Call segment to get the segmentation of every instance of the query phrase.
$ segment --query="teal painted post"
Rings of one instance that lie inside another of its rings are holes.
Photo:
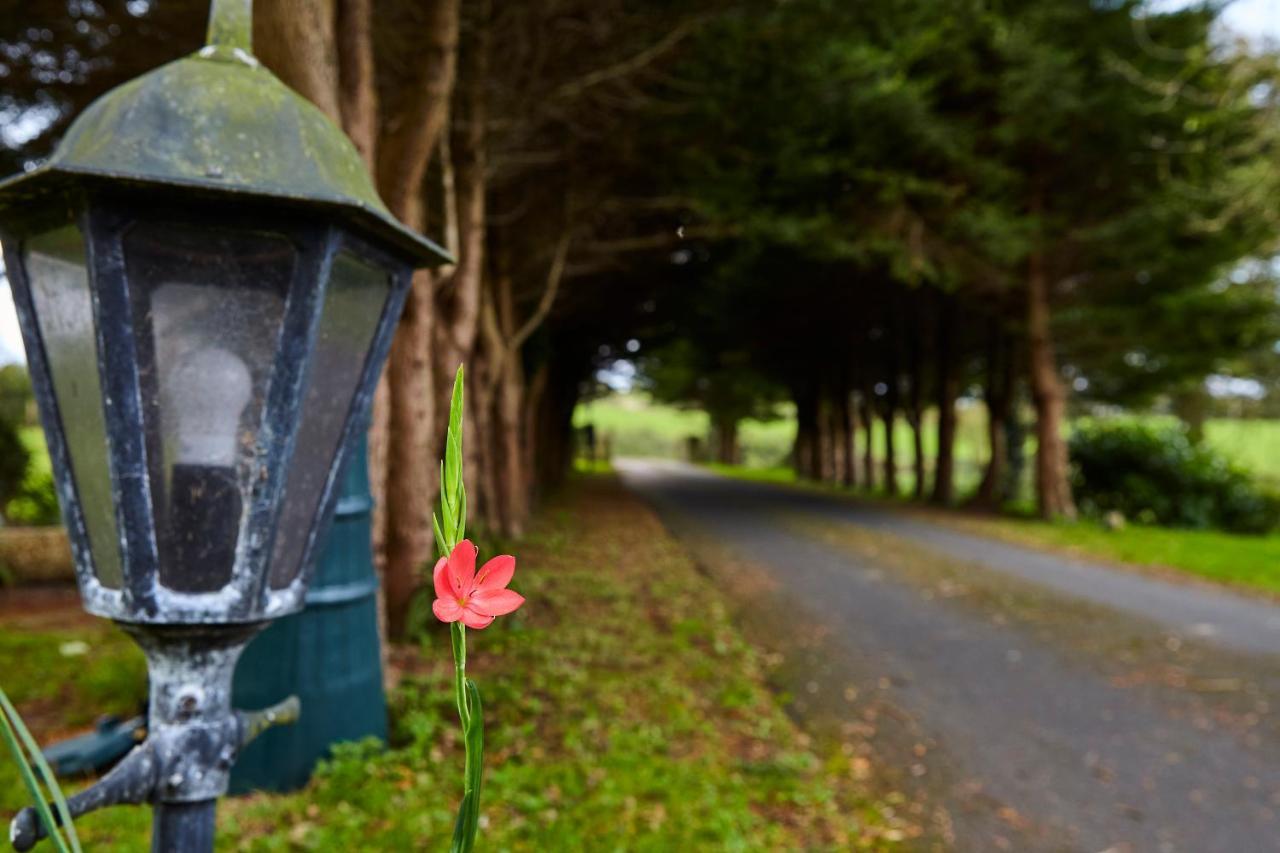
[[[377,581],[371,559],[371,499],[367,474],[366,446],[363,440],[350,462],[326,547],[321,551],[304,612],[278,620],[248,646],[236,671],[233,695],[235,707],[266,707],[294,693],[301,698],[301,717],[295,725],[273,728],[249,745],[233,767],[230,792],[243,793],[253,790],[289,791],[305,785],[315,765],[335,742],[387,737],[387,708],[383,685],[377,618]]]

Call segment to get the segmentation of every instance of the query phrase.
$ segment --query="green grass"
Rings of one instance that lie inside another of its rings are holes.
[[[46,474],[51,472],[51,464],[43,429],[38,426],[29,426],[20,428],[19,434],[22,441],[31,455],[32,464],[31,465],[30,474]]]
[[[1205,438],[1208,445],[1260,477],[1280,487],[1280,420],[1245,420],[1215,419],[1206,423]]]
[[[714,463],[709,463],[705,467],[718,473],[739,479],[757,482],[796,485],[819,485],[805,483],[799,481],[793,468],[786,466],[752,467]],[[822,489],[829,489],[833,487],[823,485]]]
[[[513,586],[529,598],[522,610],[469,637],[469,668],[483,695],[487,730],[481,847],[490,850],[804,850],[890,849],[914,831],[855,783],[851,755],[817,755],[765,686],[766,663],[732,626],[726,602],[651,513],[607,476],[576,479],[566,496],[543,512],[534,532],[514,549],[520,563]],[[342,746],[303,792],[226,801],[219,808],[219,850],[419,850],[446,846],[461,790],[462,753],[451,690],[452,671],[447,630],[433,622],[420,647],[401,647],[392,656],[401,681],[392,694],[393,746],[357,744]],[[134,694],[137,672],[117,673],[106,696],[80,680],[102,648],[109,658],[128,651],[116,629],[83,622],[80,628],[6,625],[7,644],[0,647],[0,676],[46,733],[68,726],[41,704],[52,693],[64,697],[57,709],[83,722],[88,707],[107,707]],[[118,806],[78,821],[87,850],[137,851],[147,832],[146,810]],[[10,767],[0,768],[0,807],[9,812],[23,804]],[[56,649],[71,636],[95,640],[92,658],[63,658]]]
[[[574,426],[580,428],[590,424],[595,428],[598,442],[607,442],[611,453],[617,456],[672,458],[686,458],[690,437],[705,442],[709,433],[709,418],[700,410],[683,409],[656,403],[642,393],[615,395],[580,404],[574,412]],[[786,457],[794,440],[795,423],[788,407],[780,407],[780,418],[768,421],[747,420],[741,425],[739,439],[746,459],[753,465],[775,464]]]
[[[1235,587],[1280,595],[1280,534],[1254,536],[1195,530],[1182,530],[1132,524],[1115,531],[1093,521],[1048,522],[1026,518],[987,516],[956,510],[925,508],[896,500],[895,504],[937,522],[1001,540],[1144,568],[1173,570]],[[740,466],[708,465],[710,469],[729,477],[757,482],[768,482],[853,497],[854,493],[830,484],[800,482],[789,467],[749,468]],[[856,499],[887,503],[883,496],[858,493]]]
[[[1121,530],[1109,530],[1097,523],[1089,521],[1055,523],[1026,519],[994,518],[959,516],[953,522],[966,529],[1001,539],[1147,568],[1170,569],[1244,589],[1280,595],[1280,535],[1252,536],[1197,530],[1182,530],[1130,524]]]

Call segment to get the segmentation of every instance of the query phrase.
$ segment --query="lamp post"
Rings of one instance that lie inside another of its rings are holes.
[[[328,119],[263,68],[250,53],[251,0],[213,0],[206,48],[111,91],[81,114],[45,166],[0,184],[0,232],[84,605],[89,612],[117,621],[147,655],[150,679],[150,736],[98,783],[68,800],[73,816],[117,803],[150,803],[154,808],[152,851],[212,850],[215,806],[239,749],[264,726],[297,716],[296,699],[255,715],[231,710],[232,671],[243,646],[270,620],[302,609],[316,546],[332,514],[338,478],[373,390],[415,267],[448,261],[446,252],[399,224],[382,206],[356,149]],[[26,808],[10,826],[13,845],[25,851],[46,833],[34,811]]]

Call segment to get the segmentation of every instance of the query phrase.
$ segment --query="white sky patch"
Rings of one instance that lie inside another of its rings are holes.
[[[1225,8],[1219,21],[1223,38],[1227,40],[1242,38],[1254,44],[1269,40],[1280,41],[1280,0],[1233,0]],[[1150,9],[1173,9],[1202,5],[1203,0],[1151,0]]]
[[[1266,388],[1258,381],[1253,379],[1215,375],[1211,375],[1206,380],[1206,387],[1210,395],[1216,398],[1244,398],[1256,400],[1266,397]]]
[[[596,379],[616,392],[627,393],[633,389],[638,372],[634,363],[625,359],[618,359],[607,367],[599,369],[596,374]]]
[[[0,261],[0,365],[12,363],[26,363],[25,350],[8,280],[4,273],[3,261]]]
[[[6,147],[13,149],[20,148],[46,131],[61,116],[57,106],[50,104],[40,104],[20,109],[6,110],[0,111],[0,139]]]
[[[1280,39],[1280,0],[1235,0],[1225,10],[1222,20],[1223,26],[1234,35],[1242,36],[1251,41],[1266,39]]]

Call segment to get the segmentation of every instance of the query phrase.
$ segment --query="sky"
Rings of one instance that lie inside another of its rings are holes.
[[[14,308],[8,280],[3,275],[3,265],[0,263],[0,364],[19,362],[25,363],[25,354],[18,322]]]
[[[1235,0],[1224,13],[1224,25],[1236,33],[1252,40],[1261,38],[1280,39],[1280,0]],[[1171,2],[1166,5],[1176,6],[1185,5],[1181,2]]]
[[[1280,42],[1280,0],[1235,0],[1227,8],[1223,17],[1223,24],[1228,36],[1241,36],[1251,41],[1269,40]],[[8,282],[4,277],[2,263],[0,263],[0,364],[25,361],[25,355]],[[1155,7],[1178,7],[1191,4],[1199,0],[1152,0]]]

